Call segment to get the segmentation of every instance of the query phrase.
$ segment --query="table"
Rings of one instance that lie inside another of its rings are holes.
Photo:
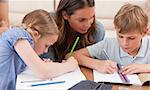
[[[113,85],[112,88],[112,90],[150,90],[150,87],[148,86],[136,86],[130,85],[132,86],[118,85]],[[94,72],[90,69],[85,67],[80,66],[80,68],[82,72],[85,76],[87,80],[94,80],[93,73]]]

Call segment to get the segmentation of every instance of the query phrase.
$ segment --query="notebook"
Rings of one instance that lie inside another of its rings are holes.
[[[111,74],[99,73],[99,72],[94,70],[93,73],[94,71],[94,81],[99,82],[107,82],[121,84],[127,84],[138,85],[140,86],[144,85],[145,80],[146,81],[150,81],[150,74],[142,74],[136,75],[138,74],[126,75],[127,79],[128,77],[129,82],[125,82],[123,81],[118,73],[118,72],[113,73],[115,74]],[[145,78],[146,76],[147,78],[148,79]]]
[[[66,90],[74,85],[79,82],[83,80],[87,80],[86,79],[82,72],[81,73],[79,66],[78,69],[75,70],[75,71],[67,73],[61,76],[58,76],[58,77],[47,80],[42,80],[36,77],[31,71],[31,70],[28,69],[19,75],[17,77],[16,90]],[[46,85],[40,86],[36,86],[32,87],[31,85],[35,84],[46,83],[52,82],[56,82],[59,81],[65,81],[65,83],[58,84]]]

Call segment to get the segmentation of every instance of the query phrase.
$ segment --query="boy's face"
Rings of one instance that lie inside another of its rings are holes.
[[[36,43],[35,44],[34,49],[37,54],[40,55],[44,53],[47,53],[48,52],[48,48],[52,45],[57,41],[58,35],[49,35],[51,36],[45,35],[47,36],[44,36],[38,39]]]
[[[145,35],[138,32],[130,32],[123,34],[119,33],[119,30],[115,30],[117,31],[117,37],[119,44],[124,51],[130,55],[134,56],[135,55],[137,54],[140,48],[142,41],[142,37]]]

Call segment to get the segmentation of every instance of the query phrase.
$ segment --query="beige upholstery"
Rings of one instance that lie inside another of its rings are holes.
[[[53,11],[54,9],[54,4],[53,0],[9,0],[9,14],[10,24],[15,25],[20,24],[22,19],[24,16],[26,14],[31,11],[35,10],[36,9],[43,9],[49,11]]]
[[[128,3],[136,4],[140,6],[146,10],[145,7],[150,12],[150,9],[147,8],[150,8],[150,4],[149,3],[148,5],[147,0],[95,0],[96,14],[97,19],[103,23],[104,27],[108,32],[107,33],[107,37],[108,35],[111,36],[115,36],[114,30],[113,19],[114,16],[123,4]],[[50,11],[54,11],[54,8],[56,8],[59,2],[59,0],[55,0],[55,2],[54,4],[54,0],[9,0],[10,10],[9,9],[10,13],[9,12],[10,16],[10,23],[13,25],[20,24],[21,20],[26,13],[35,9],[40,9],[38,8],[44,9]],[[148,0],[149,2],[150,3],[150,0]],[[150,15],[150,13],[148,14]]]

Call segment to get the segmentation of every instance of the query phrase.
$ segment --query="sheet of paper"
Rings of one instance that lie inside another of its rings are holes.
[[[16,86],[16,90],[66,90],[74,85],[79,82],[83,80],[86,80],[85,76],[83,74],[80,70],[79,67],[77,70],[69,73],[67,73],[61,76],[54,78],[51,80],[40,81],[40,79],[38,78],[28,69],[24,72],[19,75],[18,74]],[[37,86],[33,87],[30,85],[34,84],[45,83],[51,82],[55,82],[56,81],[65,81],[65,83],[57,84],[49,85],[41,86]],[[31,81],[37,81],[35,82],[29,82]],[[22,83],[23,82],[25,83]]]
[[[94,81],[99,82],[105,82],[118,83],[123,83],[118,73],[116,72],[113,74],[108,74],[100,73],[94,70],[93,73],[94,71]],[[127,75],[128,80],[129,78],[130,84],[137,85],[142,85],[140,81],[140,80],[136,74],[132,74],[134,75]]]

